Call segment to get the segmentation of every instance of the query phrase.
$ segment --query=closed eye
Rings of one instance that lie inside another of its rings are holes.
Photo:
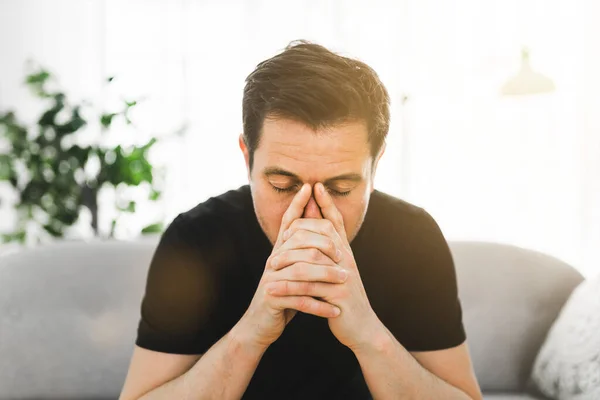
[[[294,191],[297,190],[298,186],[296,185],[285,188],[282,188],[271,185],[274,190],[279,193],[289,193]],[[328,189],[329,193],[333,196],[343,197],[344,196],[348,196],[351,192],[351,190],[347,191],[339,191],[329,188]]]

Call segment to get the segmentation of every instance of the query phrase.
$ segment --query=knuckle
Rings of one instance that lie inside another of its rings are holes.
[[[303,268],[298,268],[301,266],[297,264],[292,268],[291,268],[289,272],[290,274],[290,278],[293,280],[301,280],[303,277],[304,273],[302,269]]]
[[[321,258],[321,254],[323,254],[317,249],[313,248],[309,250],[309,259],[313,261],[317,261]]]
[[[307,234],[307,232],[303,230],[299,230],[295,232],[295,235],[294,235],[297,241],[302,243],[307,241],[306,240],[308,239]]]
[[[275,284],[267,282],[264,286],[263,284],[263,289],[262,291],[264,296],[267,300],[267,301],[271,298],[272,298],[271,290]]]
[[[317,281],[328,281],[328,271],[324,268],[327,268],[323,266],[319,265],[318,266],[314,266],[313,280]]]
[[[337,266],[336,269],[337,273],[337,277],[340,283],[345,283],[349,278],[349,274],[348,270],[339,266]]]
[[[320,315],[328,315],[331,307],[330,305],[323,302],[318,302],[317,305],[317,309]]]
[[[320,302],[316,300],[311,297],[306,297],[306,305],[305,305],[307,312],[313,313],[317,312],[318,313],[319,312],[315,310],[318,310],[320,303]]]
[[[303,292],[309,295],[311,295],[313,292],[314,294],[316,284],[313,282],[305,282],[303,286]]]
[[[340,279],[340,273],[338,269],[338,268],[325,267],[327,268],[326,275],[327,280],[331,282],[338,282]]]
[[[328,239],[326,246],[327,246],[327,249],[333,252],[335,251],[335,246],[336,248],[334,241],[332,239]]]
[[[285,229],[290,229],[293,225],[294,227],[297,220],[298,222],[298,216],[297,216],[295,211],[291,209],[288,209],[288,210],[282,219],[282,227]]]
[[[297,308],[300,310],[306,310],[307,308],[307,299],[304,297],[299,297],[296,302],[297,304]]]
[[[326,222],[326,228],[325,226],[326,232],[327,234],[331,235],[335,233],[336,233],[336,231],[333,222],[329,220],[325,220]]]
[[[305,294],[307,290],[307,286],[306,282],[300,282],[296,284],[297,291],[296,295],[301,295]]]
[[[313,273],[314,269],[314,265],[307,262],[298,262],[298,267],[301,272],[302,281],[303,280],[310,280],[311,276],[315,273]]]
[[[286,257],[287,251],[286,253],[285,251],[278,254],[273,258],[276,260],[274,260],[276,264],[275,267],[277,267],[281,266],[286,259]]]
[[[298,225],[300,220],[298,219],[294,219],[294,220],[290,222],[288,229],[291,231],[296,230],[298,229]]]

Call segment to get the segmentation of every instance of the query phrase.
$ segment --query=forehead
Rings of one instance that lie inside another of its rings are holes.
[[[289,171],[307,180],[323,181],[332,176],[347,173],[353,173],[366,174],[365,166],[369,164],[371,157],[366,125],[362,122],[350,122],[315,131],[301,122],[285,119],[270,119],[265,119],[259,145],[255,153],[255,161],[261,169],[276,167]]]

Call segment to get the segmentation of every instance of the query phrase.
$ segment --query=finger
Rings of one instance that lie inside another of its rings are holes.
[[[348,274],[346,270],[337,266],[330,266],[310,264],[309,263],[299,262],[287,267],[272,273],[269,279],[270,282],[283,281],[305,281],[331,283],[342,283],[346,281]]]
[[[276,296],[268,295],[268,302],[273,308],[278,310],[293,309],[302,312],[326,318],[333,318],[338,316],[341,312],[339,308],[326,302],[318,300],[312,297],[306,296]]]
[[[344,247],[343,241],[332,222],[330,220],[326,219],[299,218],[299,219],[294,220],[286,232],[284,232],[283,240],[285,241],[297,231],[304,230],[320,234],[331,238],[338,247]]]
[[[274,252],[274,256],[277,256],[285,251],[293,249],[302,249],[315,248],[319,250],[335,262],[339,262],[342,256],[341,249],[339,249],[334,240],[327,236],[304,230],[300,230],[295,232],[287,241],[283,242],[279,248]]]
[[[276,244],[275,247],[277,248],[283,241],[282,237],[284,232],[286,231],[294,220],[299,218],[303,215],[304,209],[308,202],[311,196],[312,188],[310,184],[304,184],[302,187],[294,197],[283,216],[282,219]]]
[[[320,208],[324,218],[332,222],[335,228],[339,235],[347,241],[343,218],[341,214],[335,205],[331,196],[325,189],[322,183],[318,182],[315,185],[315,199]]]
[[[304,262],[312,264],[336,266],[336,264],[332,259],[316,248],[309,248],[305,249],[292,249],[286,250],[273,256],[270,261],[271,266],[274,270],[278,270],[294,264],[298,262]]]
[[[335,284],[319,282],[293,281],[276,281],[268,284],[266,288],[268,293],[274,296],[308,296],[326,299],[333,297],[332,294],[335,289],[339,287],[339,284]]]

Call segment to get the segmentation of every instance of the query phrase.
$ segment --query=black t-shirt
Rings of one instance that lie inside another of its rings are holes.
[[[143,348],[161,352],[179,354],[203,354],[237,323],[249,306],[273,247],[262,230],[255,215],[249,186],[245,185],[209,199],[177,217],[163,234],[150,265],[136,344]],[[408,351],[427,351],[451,348],[466,340],[458,294],[454,264],[446,241],[436,222],[424,209],[376,190],[371,195],[364,222],[351,246],[370,304],[380,320]],[[298,312],[278,340],[267,349],[256,370],[243,399],[366,399],[369,394],[357,360],[352,351],[337,341],[329,329],[326,319]]]

